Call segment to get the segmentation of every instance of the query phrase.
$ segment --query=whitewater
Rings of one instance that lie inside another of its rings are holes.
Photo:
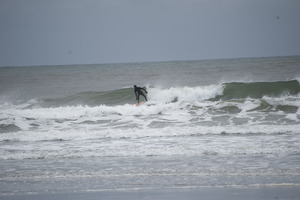
[[[251,187],[255,185],[273,186],[288,185],[299,191],[300,179],[300,57],[254,58],[195,61],[178,61],[168,62],[57,66],[7,67],[0,68],[0,189],[2,197],[12,197],[16,195],[73,192],[105,191],[168,188],[192,188],[214,186],[224,187],[228,186]],[[135,84],[147,89],[148,102],[137,107],[133,89]]]

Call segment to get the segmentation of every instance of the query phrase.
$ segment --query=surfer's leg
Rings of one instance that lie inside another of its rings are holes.
[[[146,101],[147,101],[147,99],[145,95],[145,94],[142,93],[142,94]]]
[[[140,94],[139,93],[137,97],[138,102],[139,104],[139,98]]]

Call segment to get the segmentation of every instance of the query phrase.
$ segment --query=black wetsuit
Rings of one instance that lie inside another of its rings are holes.
[[[139,96],[142,95],[145,99],[147,102],[147,97],[146,96],[143,92],[142,90],[144,90],[147,94],[147,92],[144,88],[138,87],[135,85],[134,88],[134,92],[136,96],[136,101],[137,99],[139,104]]]

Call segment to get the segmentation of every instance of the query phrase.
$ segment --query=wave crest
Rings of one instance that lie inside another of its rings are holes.
[[[216,100],[219,100],[238,99],[251,97],[250,98],[258,99],[264,97],[264,96],[273,97],[289,96],[298,95],[300,91],[300,86],[298,81],[296,80],[292,80],[290,81],[267,82],[255,82],[245,83],[241,82],[223,83],[224,87],[223,94],[215,97]]]

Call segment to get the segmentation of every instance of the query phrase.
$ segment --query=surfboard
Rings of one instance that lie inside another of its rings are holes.
[[[137,106],[144,104],[146,102],[139,102],[141,103],[133,104]]]

